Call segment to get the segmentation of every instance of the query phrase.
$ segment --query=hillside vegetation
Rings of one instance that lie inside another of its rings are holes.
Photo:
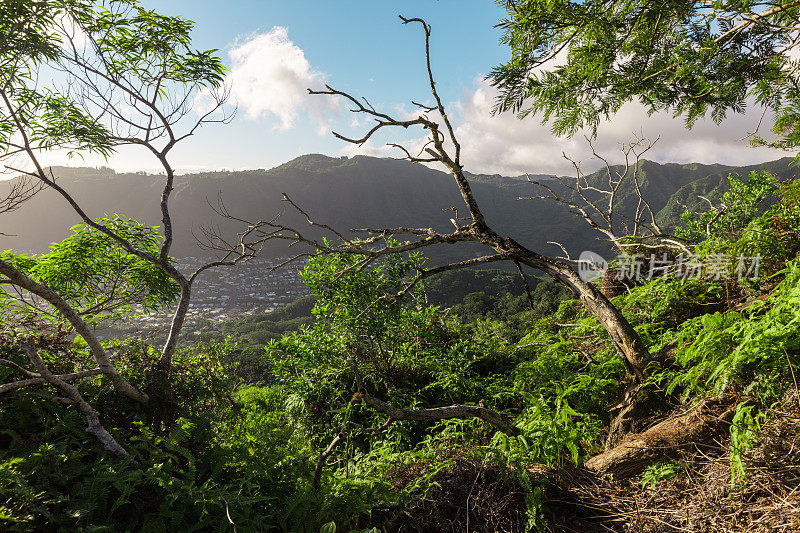
[[[756,174],[722,198],[732,209],[714,221],[714,231],[702,237],[692,232],[706,215],[687,213],[681,227],[706,265],[720,254],[761,258],[759,275],[644,279],[613,297],[650,348],[651,370],[621,438],[611,432],[624,392],[625,368],[600,324],[550,283],[529,278],[534,305],[509,274],[495,271],[439,277],[401,301],[392,299],[422,256],[388,256],[384,262],[340,273],[360,260],[351,254],[313,257],[301,275],[314,298],[269,319],[256,317],[220,327],[227,338],[204,339],[179,351],[165,384],[152,383],[159,351],[134,339],[107,342],[122,375],[151,395],[150,405],[134,405],[90,378],[76,386],[103,415],[104,424],[131,453],[125,460],[112,457],[87,434],[80,412],[60,401],[50,387],[0,392],[0,528],[7,530],[163,531],[167,530],[306,531],[674,531],[751,531],[750,525],[788,523],[784,530],[800,530],[796,413],[800,333],[797,311],[800,300],[800,189],[796,183],[767,180],[777,203],[763,210],[746,185],[766,183]],[[56,333],[49,337],[48,362],[62,374],[92,367],[85,344]],[[474,406],[478,415],[435,420],[409,414],[453,405]],[[2,358],[22,367],[26,361],[10,337],[4,340]],[[13,366],[1,366],[0,382],[17,379]],[[639,455],[618,460],[626,448]],[[301,318],[313,304],[312,318]]]
[[[800,2],[497,1],[505,15],[495,24],[509,59],[488,73],[493,110],[543,120],[556,136],[583,133],[601,172],[570,177],[473,175],[464,167],[482,155],[466,137],[499,132],[468,127],[479,98],[451,106],[461,66],[438,79],[440,51],[463,43],[464,31],[434,33],[426,18],[399,16],[399,23],[415,31],[424,47],[393,46],[402,53],[419,54],[424,92],[399,105],[396,96],[422,86],[400,78],[392,95],[346,92],[358,82],[311,64],[285,28],[236,40],[226,65],[221,49],[198,49],[200,28],[185,16],[162,14],[137,0],[1,0],[0,16],[0,159],[9,177],[0,192],[0,531],[201,531],[329,533],[578,531],[661,532],[800,531],[800,385],[800,181],[794,179],[800,156],[747,167],[659,164],[643,160],[655,143],[641,134],[619,146],[618,167],[594,150],[597,135],[628,104],[693,124],[759,108],[764,112],[753,131],[724,132],[770,149],[796,150],[800,143],[800,71],[792,50],[800,41]],[[386,142],[402,160],[306,155],[273,169],[177,175],[178,166],[216,160],[225,142],[194,142],[213,125],[232,125],[230,138],[272,143],[273,137],[233,123],[240,81],[262,84],[262,78],[303,86],[320,107],[282,98],[262,110],[297,125],[310,119],[356,150]],[[117,164],[122,150],[159,173],[118,174],[107,168],[52,168],[54,153]],[[497,162],[518,165],[533,152],[518,149],[522,132],[503,126]],[[405,68],[367,71],[361,48],[348,38],[348,54],[307,52],[358,67],[359,75],[396,75]],[[262,310],[307,295],[277,311],[227,320],[228,313]],[[449,6],[435,24],[464,30]],[[236,75],[251,70],[251,43],[257,43],[258,77]],[[391,38],[373,15],[355,17]],[[296,268],[305,290],[279,268]],[[276,47],[295,59],[273,62]],[[304,24],[321,17],[294,17],[300,34]],[[334,118],[343,101],[353,114]]]

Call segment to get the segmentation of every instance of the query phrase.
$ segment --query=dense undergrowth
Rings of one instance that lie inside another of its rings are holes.
[[[132,454],[120,461],[102,450],[84,431],[85,421],[77,410],[57,401],[48,387],[0,395],[0,530],[168,531],[397,531],[519,531],[557,526],[580,506],[564,507],[544,479],[552,472],[565,472],[601,452],[625,378],[624,366],[598,322],[552,285],[537,283],[532,306],[524,294],[492,299],[479,291],[445,308],[427,304],[422,286],[402,302],[394,297],[422,257],[395,257],[369,268],[350,268],[348,276],[336,274],[358,263],[358,256],[337,256],[312,259],[302,275],[314,298],[314,320],[264,339],[261,354],[236,347],[236,332],[227,340],[185,345],[165,383],[152,381],[158,352],[136,340],[108,342],[122,373],[135,385],[148,391],[153,399],[147,407],[132,405],[96,378],[79,383],[80,391],[101,414],[104,424]],[[630,430],[640,432],[672,412],[713,396],[735,397],[735,416],[725,431],[726,498],[746,488],[750,475],[748,457],[789,391],[795,391],[800,349],[800,229],[800,186],[773,183],[757,175],[722,200],[739,207],[720,219],[722,229],[711,235],[694,234],[698,253],[761,256],[761,273],[757,280],[659,278],[639,283],[614,299],[649,346],[653,361],[642,410]],[[518,429],[514,436],[500,432],[476,418],[432,421],[392,421],[362,401],[357,382],[372,395],[400,408],[416,409],[457,404],[481,405],[502,413]],[[654,491],[699,468],[691,456],[656,462],[622,490]],[[86,346],[60,338],[52,340],[50,365],[63,372],[90,367]],[[323,461],[318,488],[313,483],[318,456],[339,436],[339,444]],[[6,336],[2,358],[25,364]],[[767,192],[780,198],[770,209],[756,208]],[[635,521],[616,517],[605,525],[622,530]],[[0,366],[0,383],[17,379],[10,368]],[[705,227],[689,215],[686,232]]]

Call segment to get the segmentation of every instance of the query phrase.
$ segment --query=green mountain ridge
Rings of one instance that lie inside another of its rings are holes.
[[[403,161],[360,156],[350,158],[308,154],[268,170],[206,172],[176,177],[172,201],[172,213],[176,235],[173,255],[180,256],[206,255],[193,237],[203,225],[214,224],[227,235],[233,235],[241,225],[218,217],[212,207],[220,196],[231,214],[250,221],[269,220],[281,212],[281,224],[304,229],[304,235],[318,237],[302,216],[281,199],[284,192],[316,221],[343,231],[361,227],[419,226],[444,231],[451,229],[452,205],[464,212],[462,200],[451,177],[446,173]],[[469,175],[475,194],[489,222],[499,233],[506,234],[542,253],[555,253],[559,250],[547,241],[560,241],[571,254],[587,249],[607,252],[607,244],[596,240],[599,236],[559,205],[543,200],[517,200],[536,193],[531,184],[516,178],[477,174]],[[153,226],[160,225],[159,201],[163,177],[142,173],[118,173],[106,168],[53,167],[59,181],[94,218],[107,213],[119,213]],[[730,172],[745,175],[755,169],[767,169],[786,179],[794,175],[791,157],[743,167],[712,165],[641,162],[642,188],[661,220],[669,224],[683,211],[683,205],[697,202],[697,194],[717,196],[725,190],[725,178]],[[40,251],[69,234],[68,228],[80,221],[64,200],[52,190],[43,191],[16,211],[0,215],[0,231],[10,235],[0,237],[1,249]],[[468,256],[478,248],[445,246],[431,255],[434,260],[452,260]],[[636,204],[632,188],[619,192],[623,211]],[[265,257],[288,255],[284,242],[266,247]],[[589,181],[600,182],[603,176],[599,172],[589,176]]]

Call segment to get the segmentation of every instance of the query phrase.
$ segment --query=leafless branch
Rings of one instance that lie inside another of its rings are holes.
[[[0,384],[0,394],[2,394],[18,389],[30,386],[39,385],[49,383],[44,377],[32,377],[27,379],[9,383]],[[94,369],[84,371],[60,375],[56,376],[60,379],[67,382],[98,376],[103,374],[102,369]]]
[[[518,429],[510,424],[503,416],[496,412],[483,406],[455,405],[425,409],[408,409],[398,408],[368,394],[365,388],[359,372],[353,361],[350,362],[353,369],[359,394],[358,399],[362,400],[368,405],[395,420],[431,421],[458,418],[479,418],[493,427],[497,430],[510,435],[518,435]]]
[[[40,378],[40,375],[25,368],[11,361],[4,359],[0,359],[0,365],[6,366],[13,369],[29,378]]]
[[[127,457],[128,453],[101,424],[97,413],[80,394],[76,387],[50,371],[39,355],[38,347],[28,342],[22,342],[19,347],[26,352],[42,378],[62,391],[67,397],[86,417],[88,424],[86,431],[97,438],[104,446],[108,450],[121,457]]]
[[[554,177],[556,187],[545,182],[528,179],[530,183],[545,192],[539,195],[518,198],[522,200],[545,199],[565,206],[572,213],[583,220],[593,229],[603,234],[623,254],[632,246],[641,246],[647,248],[670,248],[689,253],[688,247],[681,239],[665,233],[658,223],[651,205],[642,189],[641,166],[643,156],[659,141],[637,136],[630,142],[619,147],[624,160],[621,166],[612,165],[607,158],[598,153],[591,138],[586,138],[594,158],[603,164],[603,171],[590,183],[589,178],[582,172],[580,163],[564,154],[575,170],[575,176],[571,178]],[[631,185],[638,202],[632,213],[626,213],[620,204],[620,193]],[[628,222],[623,228],[617,228],[620,222]]]

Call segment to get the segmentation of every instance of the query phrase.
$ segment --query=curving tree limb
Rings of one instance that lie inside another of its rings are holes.
[[[101,424],[98,413],[83,399],[76,387],[50,371],[39,356],[38,350],[34,345],[24,341],[20,346],[28,355],[31,361],[45,380],[63,392],[71,403],[77,407],[86,417],[88,424],[86,431],[97,438],[105,448],[120,457],[128,457],[128,453]]]
[[[37,377],[33,377],[23,380],[2,384],[0,384],[0,394],[8,393],[14,390],[30,386],[48,383],[47,379],[37,374]],[[80,380],[85,378],[98,376],[103,374],[102,369],[94,369],[68,374],[56,375],[59,379],[66,382]]]
[[[417,23],[423,28],[425,42],[425,56],[429,85],[435,104],[430,106],[418,106],[421,114],[413,120],[400,120],[377,110],[351,95],[326,85],[324,90],[309,90],[310,94],[344,97],[354,105],[353,112],[373,118],[377,123],[363,136],[356,139],[333,133],[340,139],[359,145],[363,144],[379,131],[389,128],[420,126],[429,133],[423,149],[425,156],[414,156],[405,148],[402,159],[417,163],[438,163],[444,166],[453,177],[467,209],[468,217],[451,220],[455,229],[450,233],[437,232],[430,228],[373,228],[357,230],[366,236],[360,240],[348,239],[325,225],[314,222],[312,218],[287,197],[283,199],[304,215],[312,226],[331,231],[340,243],[332,244],[306,237],[297,229],[281,224],[279,218],[247,224],[257,229],[250,234],[259,242],[274,239],[289,241],[290,245],[305,244],[319,254],[343,253],[364,255],[368,261],[388,254],[408,252],[431,246],[461,242],[478,242],[493,250],[493,260],[505,259],[543,272],[570,289],[608,333],[614,345],[636,382],[641,383],[646,376],[649,352],[641,338],[619,310],[592,284],[582,280],[568,263],[534,252],[511,238],[500,235],[489,226],[472,190],[461,163],[461,149],[452,124],[438,93],[430,62],[430,26],[422,19],[400,17],[404,24]],[[410,236],[411,240],[401,244],[388,244],[388,237],[397,235]],[[470,266],[465,262],[435,267],[441,270]],[[306,257],[310,254],[304,251],[293,259]]]

